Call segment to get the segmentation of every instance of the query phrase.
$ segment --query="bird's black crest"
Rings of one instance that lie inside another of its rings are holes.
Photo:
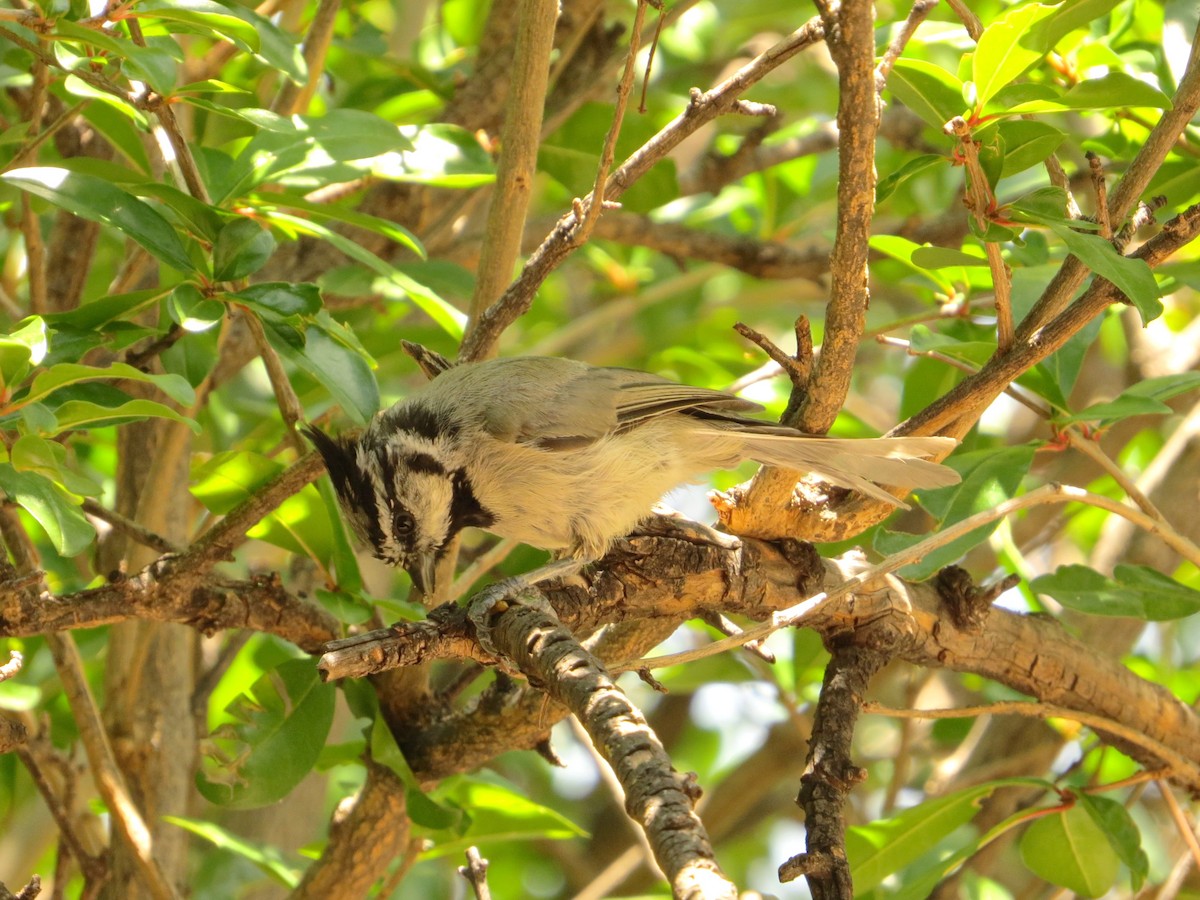
[[[382,547],[385,538],[379,524],[378,502],[370,478],[356,460],[358,442],[352,438],[333,438],[310,424],[301,429],[321,455],[334,487],[344,507],[350,515],[355,525],[366,530],[363,536],[377,549]]]
[[[480,503],[463,471],[458,469],[453,475],[453,496],[450,513],[451,535],[466,527],[474,527],[487,528],[495,522],[495,516]]]
[[[381,421],[371,430],[383,434],[390,434],[400,431],[408,432],[432,441],[442,437],[455,437],[459,430],[458,425],[446,416],[437,413],[418,403],[399,404],[382,414]]]

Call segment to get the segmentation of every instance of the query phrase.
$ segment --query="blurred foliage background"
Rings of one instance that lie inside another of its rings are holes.
[[[84,676],[166,881],[190,897],[456,897],[469,890],[454,870],[472,843],[488,857],[494,897],[663,896],[607,771],[569,723],[556,725],[551,743],[565,766],[497,745],[487,766],[431,781],[410,769],[379,713],[384,683],[319,684],[308,653],[350,629],[422,617],[405,576],[353,551],[323,481],[296,491],[254,525],[229,560],[204,559],[195,572],[316,608],[306,641],[256,620],[245,630],[148,609],[119,589],[168,549],[184,551],[305,452],[292,427],[298,417],[350,429],[422,382],[401,337],[454,357],[465,326],[494,177],[520,4],[492,10],[485,1],[226,4],[148,0],[93,9],[63,0],[0,9],[0,316],[5,567],[0,632],[25,665],[0,687],[0,709],[29,736],[0,762],[0,879],[14,891],[37,872],[53,896],[159,896],[114,823],[59,640],[77,645]],[[1150,0],[1065,0],[1059,5],[985,0],[970,5],[982,38],[947,3],[936,7],[908,42],[883,91],[869,314],[838,436],[878,435],[925,408],[997,351],[988,242],[1003,249],[1018,323],[1072,252],[1128,295],[990,405],[953,459],[965,484],[821,553],[860,547],[875,560],[924,533],[1051,481],[1125,501],[1136,486],[1172,530],[1196,542],[1200,491],[1200,264],[1191,245],[1149,274],[1076,218],[1097,212],[1088,151],[1111,184],[1124,173],[1173,98],[1195,44],[1196,4]],[[820,44],[781,65],[745,96],[778,109],[775,117],[726,116],[694,133],[605,212],[592,239],[543,282],[531,310],[503,334],[501,353],[558,355],[649,370],[697,385],[735,389],[781,414],[791,386],[731,326],[743,321],[791,351],[795,318],[807,315],[820,345],[836,209],[838,75]],[[866,715],[857,730],[857,758],[868,774],[846,810],[856,882],[862,894],[947,897],[1200,896],[1195,853],[1196,807],[1087,730],[1064,719],[968,715],[933,721]],[[813,631],[773,635],[774,664],[734,652],[658,672],[668,694],[622,679],[681,770],[695,772],[706,793],[700,807],[724,870],[743,888],[782,898],[807,896],[802,884],[778,884],[776,866],[803,848],[804,823],[794,800],[827,653]],[[981,583],[1020,574],[1001,606],[1056,617],[1091,646],[1193,706],[1200,695],[1200,571],[1151,536],[1098,507],[1053,505],[1024,510],[904,574],[923,578],[956,559]],[[635,4],[563,0],[524,248],[530,252],[594,182]],[[642,51],[634,97],[615,148],[618,163],[686,109],[692,88],[706,90],[803,23],[813,10],[768,2],[669,2],[651,66]],[[873,699],[889,707],[968,707],[1016,697],[987,679],[895,663],[876,680]],[[1200,131],[1185,127],[1143,194],[1163,223],[1200,200]],[[997,205],[983,225],[963,204],[968,179],[942,123],[967,116]],[[464,541],[463,562],[486,558],[479,582],[533,568],[543,555],[474,533]],[[471,708],[495,677],[443,663],[427,675],[437,707]],[[389,783],[359,851],[330,839],[375,778]],[[713,519],[703,494],[744,481],[749,468],[678,490],[669,501],[693,517]],[[880,53],[902,27],[907,5],[875,4]],[[713,630],[693,622],[665,642],[669,651],[707,643]],[[1144,220],[1131,248],[1156,231]]]

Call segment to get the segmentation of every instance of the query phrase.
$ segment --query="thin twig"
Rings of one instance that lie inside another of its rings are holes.
[[[1186,775],[1189,782],[1194,784],[1200,781],[1200,767],[1176,751],[1139,731],[1107,717],[1042,702],[1018,701],[1002,701],[983,705],[941,709],[897,709],[887,707],[875,702],[868,702],[863,705],[863,712],[900,718],[930,719],[971,718],[986,715],[1019,715],[1037,718],[1060,718],[1078,722],[1100,732],[1106,732],[1148,751],[1159,758],[1176,773]]]
[[[983,32],[983,26],[981,20],[969,7],[966,0],[947,0],[947,3],[963,23],[969,35],[973,40],[978,41]]]
[[[303,408],[288,378],[278,354],[269,342],[262,324],[257,315],[248,309],[243,309],[242,315],[265,367],[283,419],[296,449],[302,453],[307,449],[296,432],[296,424],[304,419]]]
[[[1096,211],[1097,221],[1100,227],[1100,235],[1107,240],[1111,240],[1113,236],[1113,229],[1109,214],[1106,183],[1102,162],[1097,154],[1089,150],[1085,155],[1089,165],[1089,172],[1096,198]]]
[[[996,200],[979,160],[979,151],[970,127],[961,116],[955,116],[946,125],[945,131],[959,140],[960,156],[967,173],[966,203],[973,215],[980,232],[985,233],[990,223],[990,217],[996,206]],[[997,319],[997,338],[998,352],[1003,355],[1011,349],[1014,339],[1014,329],[1011,302],[1011,272],[1005,263],[998,242],[984,240],[984,245],[992,277]]]
[[[468,882],[477,900],[491,900],[491,893],[487,883],[486,876],[489,863],[487,859],[483,858],[475,846],[469,846],[466,851],[467,865],[458,867],[458,873]]]
[[[589,238],[604,204],[608,176],[614,160],[616,146],[636,73],[636,59],[639,50],[647,0],[638,0],[627,53],[625,67],[618,86],[612,121],[605,139],[592,191],[589,195],[590,201],[585,202],[583,218],[579,223],[574,239],[578,242],[584,242]]]
[[[607,180],[606,198],[614,200],[687,137],[709,122],[730,111],[741,93],[799,52],[824,38],[824,29],[818,17],[811,20],[708,92],[695,89],[685,110],[630,156]],[[573,238],[578,221],[574,210],[562,217],[551,232],[526,262],[518,278],[480,315],[478,326],[465,336],[459,358],[466,360],[486,358],[494,352],[494,346],[505,329],[530,308],[537,289],[549,274],[578,247]]]
[[[83,499],[82,508],[84,512],[104,521],[120,533],[147,547],[155,550],[160,553],[174,553],[179,551],[179,547],[162,536],[119,513],[105,506],[95,499],[88,497]]]
[[[937,5],[937,0],[915,0],[901,29],[893,38],[875,69],[876,91],[881,93],[886,86],[887,80],[895,63],[920,24]]]
[[[1179,832],[1191,854],[1196,868],[1200,870],[1200,842],[1197,838],[1195,824],[1190,822],[1174,796],[1170,786],[1165,779],[1160,779],[1158,785]]]
[[[518,29],[513,61],[514,71],[501,137],[502,152],[487,218],[486,235],[481,252],[475,287],[471,300],[464,348],[483,325],[482,318],[510,281],[518,256],[534,179],[557,12],[557,0],[522,0],[518,15],[522,26]]]
[[[117,832],[129,844],[138,871],[152,896],[159,900],[173,900],[177,896],[154,856],[150,830],[128,791],[103,725],[98,707],[89,687],[77,646],[69,633],[51,632],[45,636],[89,762],[97,789],[104,800]],[[30,574],[39,570],[36,549],[13,510],[0,506],[0,532],[19,573]]]
[[[287,115],[306,112],[322,80],[327,55],[334,31],[337,13],[340,6],[340,0],[320,0],[303,43],[303,55],[308,79],[302,87],[289,80],[285,81],[272,105],[274,111]]]

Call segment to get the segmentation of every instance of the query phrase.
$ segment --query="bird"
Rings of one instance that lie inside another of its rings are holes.
[[[560,559],[598,561],[613,542],[631,532],[663,494],[710,471],[734,467],[744,460],[814,473],[834,484],[904,508],[904,502],[883,488],[935,488],[957,483],[957,472],[928,458],[948,454],[958,442],[951,437],[927,436],[839,439],[813,435],[744,414],[762,410],[761,405],[719,390],[691,386],[639,370],[591,365],[566,358],[525,356],[463,363],[447,367],[421,388],[375,416],[362,433],[332,436],[309,424],[303,430],[322,457],[348,525],[378,559],[407,570],[416,588],[429,595],[436,589],[436,567],[458,533],[469,526],[550,551]]]

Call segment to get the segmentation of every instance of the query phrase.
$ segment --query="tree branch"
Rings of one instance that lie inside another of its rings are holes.
[[[685,138],[703,125],[734,109],[740,94],[795,54],[823,38],[824,34],[820,21],[814,19],[739,70],[730,78],[706,93],[695,90],[686,109],[623,163],[608,179],[604,201],[614,200]],[[561,218],[554,229],[526,262],[521,273],[498,300],[480,315],[478,327],[464,341],[459,353],[462,359],[486,358],[504,330],[529,309],[537,290],[548,275],[577,247],[576,238],[581,220],[573,210]],[[581,202],[580,210],[597,200],[590,195]]]

